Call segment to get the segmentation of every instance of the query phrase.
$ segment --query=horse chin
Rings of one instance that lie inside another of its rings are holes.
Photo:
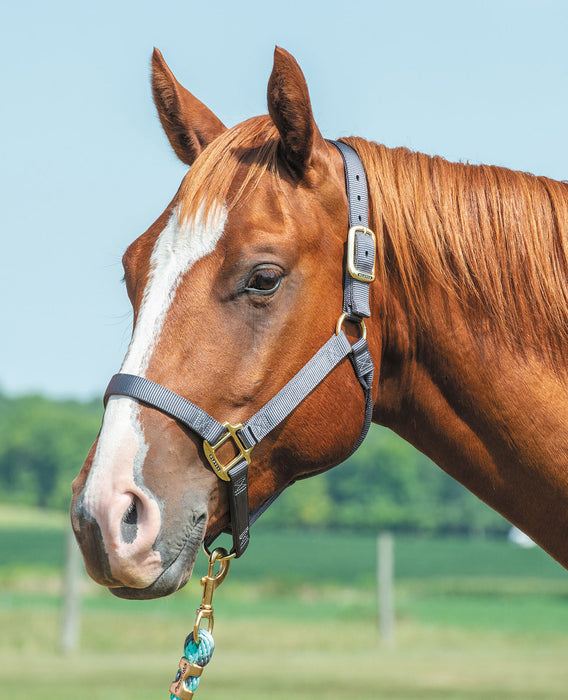
[[[141,600],[158,598],[172,594],[184,586],[190,579],[194,566],[205,532],[207,518],[204,514],[196,523],[177,556],[171,563],[156,579],[153,583],[144,588],[136,588],[123,586],[117,587],[108,587],[111,593],[120,598]]]

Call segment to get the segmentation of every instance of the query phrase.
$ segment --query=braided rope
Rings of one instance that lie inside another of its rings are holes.
[[[192,632],[186,639],[184,645],[184,656],[188,662],[204,667],[211,659],[215,646],[213,638],[210,632],[204,629],[199,629],[199,644],[195,643]],[[185,689],[192,693],[196,690],[199,684],[200,678],[198,677],[189,676],[186,680],[184,684]],[[170,693],[170,700],[179,700],[177,695]],[[181,671],[178,671],[178,675],[176,681],[180,679]]]

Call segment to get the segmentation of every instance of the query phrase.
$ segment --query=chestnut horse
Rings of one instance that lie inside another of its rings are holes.
[[[566,358],[568,354],[568,184],[492,166],[473,166],[349,137],[364,166],[369,188],[369,225],[377,237],[376,280],[371,284],[367,342],[376,368],[372,387],[373,421],[393,429],[531,537],[563,565],[568,567],[568,407]],[[268,88],[268,113],[228,129],[209,109],[178,83],[158,51],[154,50],[152,88],[161,123],[178,157],[191,167],[174,198],[154,224],[128,248],[123,258],[127,291],[134,310],[133,336],[120,372],[143,376],[190,400],[219,421],[245,422],[287,383],[332,334],[341,311],[348,211],[341,153],[322,137],[313,117],[306,81],[294,58],[277,47]],[[164,413],[130,397],[113,395],[108,399],[101,431],[73,485],[72,521],[90,576],[122,597],[140,598],[166,595],[186,584],[203,538],[229,525],[227,490],[208,465],[198,435]],[[249,468],[251,511],[297,479],[319,473],[345,460],[360,433],[364,415],[364,395],[346,358],[255,448]],[[357,338],[358,328],[352,325],[347,332]]]

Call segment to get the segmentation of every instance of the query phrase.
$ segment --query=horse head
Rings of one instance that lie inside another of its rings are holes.
[[[324,140],[314,120],[305,79],[296,61],[282,49],[276,49],[273,69],[268,85],[268,115],[255,117],[228,130],[210,110],[177,82],[158,50],[154,51],[152,85],[160,121],[178,157],[191,167],[174,198],[154,224],[128,247],[123,259],[126,286],[134,314],[133,335],[120,372],[143,376],[190,400],[220,422],[243,423],[278,392],[332,334],[342,307],[347,208],[343,163],[337,150]],[[229,514],[225,484],[214,474],[203,455],[202,440],[178,421],[130,397],[113,395],[108,399],[101,430],[73,486],[72,523],[90,575],[121,597],[146,598],[170,594],[188,581],[203,538],[228,526]],[[255,509],[295,480],[324,470],[344,460],[360,433],[365,401],[349,362],[342,362],[253,452],[249,475],[250,508]],[[371,350],[377,360],[380,354],[375,333]]]

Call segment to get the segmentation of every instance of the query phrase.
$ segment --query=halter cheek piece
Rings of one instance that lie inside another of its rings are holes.
[[[373,407],[371,393],[374,367],[367,344],[364,319],[370,317],[369,293],[370,283],[374,280],[376,247],[374,234],[368,227],[368,193],[364,167],[354,149],[342,142],[330,141],[340,152],[344,162],[346,186],[349,209],[349,227],[344,283],[343,312],[338,321],[335,333],[279,392],[243,425],[221,424],[196,405],[170,390],[143,377],[121,373],[113,376],[106,390],[104,398],[105,407],[111,394],[131,397],[170,416],[202,437],[205,457],[217,476],[228,483],[231,525],[227,531],[232,534],[233,542],[232,555],[240,557],[250,541],[249,527],[280,494],[273,495],[256,511],[249,516],[248,484],[247,475],[253,447],[292,412],[347,355],[364,392],[365,412],[363,427],[350,455],[360,446],[370,427]],[[352,346],[342,329],[344,320],[360,324],[361,336]],[[230,440],[238,453],[229,463],[223,464],[218,454],[219,447]],[[205,543],[208,547],[219,533],[206,538]]]

